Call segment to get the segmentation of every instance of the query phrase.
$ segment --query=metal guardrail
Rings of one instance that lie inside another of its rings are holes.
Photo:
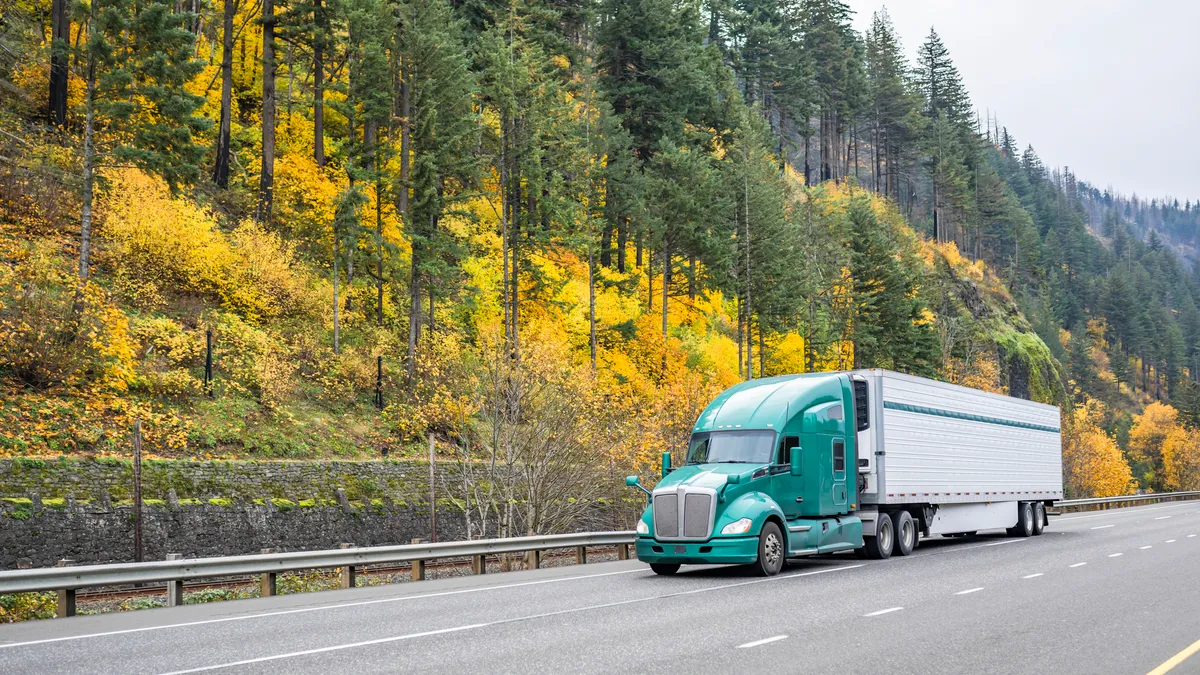
[[[1098,506],[1102,509],[1133,504],[1143,504],[1194,499],[1200,499],[1200,491],[1186,491],[1170,493],[1152,493],[1114,497],[1092,498],[1069,500],[1061,500],[1054,503],[1056,507],[1067,509],[1074,509],[1080,507]]]
[[[356,586],[357,568],[376,564],[412,562],[412,580],[425,579],[425,563],[430,560],[471,557],[474,574],[486,572],[486,556],[510,553],[526,553],[527,565],[537,568],[543,550],[575,548],[577,563],[586,563],[586,548],[616,545],[619,559],[628,559],[628,547],[635,542],[635,532],[619,531],[537,536],[483,540],[356,548],[346,543],[340,549],[207,558],[183,559],[173,556],[165,561],[43,568],[0,572],[0,594],[48,591],[58,591],[57,617],[72,616],[75,612],[75,591],[80,588],[168,582],[168,605],[182,604],[182,584],[185,579],[242,575],[260,575],[261,596],[276,595],[276,578],[279,573],[303,569],[342,568],[341,586],[346,589]]]
[[[424,580],[426,563],[431,560],[470,557],[474,574],[486,573],[486,556],[511,553],[526,553],[527,566],[539,567],[541,551],[574,548],[578,564],[587,563],[586,548],[616,545],[619,559],[629,559],[629,545],[635,544],[635,533],[631,531],[582,533],[360,548],[344,543],[340,549],[207,558],[185,559],[173,554],[165,561],[43,568],[0,572],[0,594],[53,591],[58,592],[57,617],[75,615],[75,590],[95,586],[115,586],[167,582],[168,605],[182,605],[183,580],[242,575],[259,575],[261,596],[275,596],[277,574],[296,570],[341,568],[341,587],[356,587],[358,567],[410,561],[412,580]],[[1192,491],[1057,501],[1055,505],[1061,509],[1092,507],[1108,508],[1114,506],[1200,498],[1200,491]]]

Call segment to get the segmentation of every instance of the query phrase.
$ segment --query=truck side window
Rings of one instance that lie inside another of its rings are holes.
[[[833,471],[836,473],[845,471],[845,448],[844,441],[840,440],[833,440]]]
[[[781,441],[777,464],[782,465],[790,466],[791,461],[790,457],[792,449],[799,447],[799,438],[795,436],[786,436]]]
[[[856,431],[862,431],[869,428],[868,389],[867,381],[854,380],[853,382]]]

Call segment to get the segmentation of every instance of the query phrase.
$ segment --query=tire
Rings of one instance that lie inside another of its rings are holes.
[[[894,524],[895,542],[893,546],[893,553],[902,556],[909,556],[916,547],[916,541],[919,536],[916,524],[908,511],[900,511],[894,514]]]
[[[893,525],[891,518],[887,513],[880,512],[876,522],[876,536],[865,537],[865,548],[868,558],[882,560],[891,556],[895,539]]]
[[[772,576],[778,574],[783,567],[787,554],[787,542],[778,526],[773,522],[769,521],[764,524],[759,536],[758,559],[753,565],[755,572],[760,576]]]
[[[1034,528],[1033,533],[1035,537],[1043,533],[1045,526],[1045,508],[1043,502],[1038,502],[1034,504]]]
[[[1034,535],[1034,510],[1032,506],[1029,502],[1022,502],[1018,504],[1018,522],[1014,527],[1007,530],[1008,536],[1021,537],[1029,537]]]
[[[680,568],[681,564],[654,563],[650,563],[650,569],[658,575],[668,576],[676,574]]]

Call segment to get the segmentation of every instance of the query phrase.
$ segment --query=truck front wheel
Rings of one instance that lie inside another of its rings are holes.
[[[786,542],[783,538],[780,528],[774,522],[768,521],[764,525],[759,538],[758,559],[754,565],[755,571],[761,576],[773,576],[781,571],[786,557]]]
[[[674,575],[680,568],[680,564],[654,563],[650,563],[651,570],[659,575]]]
[[[894,538],[893,522],[888,513],[879,512],[876,522],[876,532],[875,536],[864,537],[864,543],[867,557],[874,559],[885,559],[891,556],[893,550]]]

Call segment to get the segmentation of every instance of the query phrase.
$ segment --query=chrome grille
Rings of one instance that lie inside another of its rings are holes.
[[[689,538],[707,538],[711,528],[709,521],[712,503],[712,497],[704,493],[686,493],[684,499],[683,536]]]
[[[678,494],[668,494],[655,495],[653,512],[655,524],[656,535],[660,537],[679,537]]]

